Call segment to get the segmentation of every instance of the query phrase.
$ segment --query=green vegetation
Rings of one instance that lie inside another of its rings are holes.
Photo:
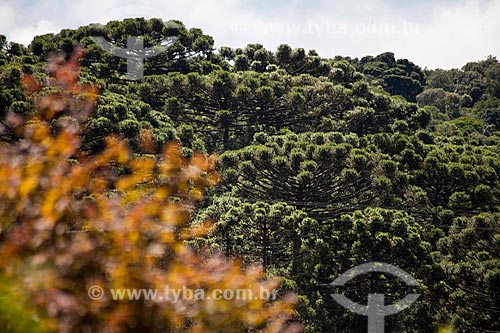
[[[193,214],[195,223],[210,217],[216,222],[212,234],[189,241],[192,246],[242,259],[245,264],[261,263],[268,275],[284,277],[283,291],[292,289],[300,298],[296,316],[308,332],[366,332],[366,318],[352,314],[333,301],[329,284],[347,269],[372,260],[394,264],[412,274],[421,285],[421,297],[413,307],[387,319],[386,332],[435,332],[441,327],[452,327],[455,332],[500,332],[500,114],[500,63],[494,56],[453,70],[424,70],[406,59],[397,59],[389,52],[360,59],[342,58],[322,59],[316,52],[281,44],[275,52],[254,43],[242,48],[223,47],[215,51],[213,38],[194,28],[188,29],[180,22],[165,24],[161,20],[128,19],[103,26],[87,26],[36,37],[28,47],[0,39],[0,141],[14,142],[20,139],[5,120],[13,113],[28,115],[33,112],[34,98],[24,96],[20,80],[24,72],[49,82],[51,66],[44,66],[49,54],[57,50],[61,62],[79,45],[84,46],[80,81],[98,83],[100,90],[96,110],[82,129],[82,150],[96,155],[105,147],[104,137],[117,133],[137,154],[146,129],[156,144],[150,153],[159,153],[166,142],[179,141],[184,155],[191,158],[195,151],[219,154],[218,168],[222,177],[221,185],[209,190]],[[146,46],[156,45],[169,35],[181,38],[163,54],[145,61],[145,78],[140,81],[125,80],[126,61],[105,52],[89,38],[97,34],[122,44],[128,36],[144,36]],[[367,294],[379,289],[391,301],[400,299],[410,290],[394,278],[372,276],[368,282],[359,278],[349,284],[348,297],[365,303]],[[0,306],[0,319],[5,311]]]

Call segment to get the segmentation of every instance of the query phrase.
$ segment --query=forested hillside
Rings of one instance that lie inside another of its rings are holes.
[[[36,96],[52,93],[57,65],[66,62],[78,47],[83,47],[79,82],[98,85],[96,107],[81,129],[81,150],[92,157],[106,149],[105,137],[116,135],[129,145],[138,158],[162,153],[167,142],[179,142],[184,158],[217,154],[216,168],[221,177],[220,183],[202,194],[189,216],[193,226],[209,218],[215,222],[211,233],[187,241],[195,250],[241,259],[244,265],[261,264],[267,276],[284,277],[280,292],[293,291],[299,299],[294,317],[310,332],[366,332],[367,318],[348,312],[329,295],[340,290],[357,302],[366,303],[367,294],[376,290],[386,294],[386,304],[402,298],[412,290],[423,294],[411,308],[386,318],[386,332],[500,332],[500,62],[493,56],[450,70],[425,70],[406,59],[397,59],[392,52],[352,59],[348,57],[325,58],[314,51],[284,44],[272,51],[253,43],[244,48],[214,47],[214,38],[195,28],[187,28],[178,20],[174,26],[157,19],[126,19],[101,26],[91,25],[35,37],[28,47],[0,38],[0,132],[2,144],[13,144],[21,139],[7,119],[14,114],[30,117],[35,111]],[[145,77],[141,80],[127,80],[127,61],[112,55],[93,42],[90,36],[100,36],[124,46],[128,36],[143,36],[145,46],[153,46],[170,36],[180,37],[167,51],[145,61]],[[394,277],[352,280],[345,289],[329,286],[336,277],[354,266],[372,261],[386,262],[397,266],[414,276],[422,287],[417,289],[404,286]],[[48,86],[33,95],[23,93],[30,82],[21,79],[27,74]],[[152,136],[148,152],[140,148],[146,133]],[[5,241],[9,228],[0,227],[0,242]],[[127,174],[130,170],[118,167],[116,173]],[[54,132],[59,124],[55,119],[50,122]]]

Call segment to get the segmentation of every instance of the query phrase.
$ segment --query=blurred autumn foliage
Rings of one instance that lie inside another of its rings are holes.
[[[98,91],[95,86],[81,84],[78,80],[81,51],[77,51],[67,61],[63,55],[53,55],[48,62],[49,80],[43,83],[26,74],[21,81],[37,110],[29,119],[11,115],[6,118],[2,131],[10,133],[10,139],[0,142],[0,280],[0,330],[7,332],[141,332],[239,332],[243,331],[288,332],[300,330],[298,324],[290,324],[293,313],[294,297],[286,295],[275,301],[260,299],[238,300],[181,300],[177,302],[157,302],[149,300],[114,301],[108,291],[112,288],[176,289],[201,288],[209,292],[215,289],[233,289],[270,290],[278,287],[279,280],[267,280],[259,267],[245,267],[239,263],[191,249],[184,241],[211,231],[211,223],[192,225],[190,215],[207,188],[216,184],[220,178],[214,168],[215,157],[196,153],[189,158],[184,157],[178,144],[172,143],[165,146],[161,154],[147,154],[156,146],[149,132],[141,133],[142,154],[132,154],[125,141],[117,137],[109,137],[102,152],[92,155],[80,151],[81,133],[94,106]],[[102,287],[105,292],[103,299],[93,301],[88,295],[88,288],[95,285]]]

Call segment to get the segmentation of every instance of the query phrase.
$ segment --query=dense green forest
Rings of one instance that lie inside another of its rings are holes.
[[[261,263],[267,275],[284,277],[282,291],[291,290],[299,296],[295,318],[305,325],[305,332],[366,332],[367,318],[351,313],[335,302],[330,293],[341,291],[357,302],[365,303],[368,292],[382,291],[390,304],[413,290],[423,294],[411,308],[386,318],[386,332],[500,332],[500,62],[493,56],[450,70],[426,70],[389,52],[359,59],[346,57],[324,58],[316,52],[283,44],[271,51],[256,43],[242,48],[214,47],[214,38],[195,28],[188,28],[178,21],[169,26],[159,19],[127,19],[100,26],[92,25],[35,37],[28,47],[0,38],[0,96],[1,142],[14,142],[19,139],[4,121],[12,113],[29,116],[34,110],[32,97],[24,95],[21,79],[25,72],[44,82],[52,81],[52,65],[67,60],[77,46],[84,46],[80,77],[83,83],[97,83],[99,90],[96,110],[82,129],[82,150],[95,155],[105,147],[104,138],[116,133],[141,155],[139,146],[144,128],[151,131],[155,144],[150,153],[159,153],[166,142],[177,141],[182,145],[182,152],[187,158],[198,152],[218,154],[217,167],[223,180],[207,192],[191,216],[193,225],[210,217],[216,228],[207,236],[188,241],[192,247],[242,260],[246,264]],[[180,37],[167,51],[145,61],[145,78],[137,81],[126,79],[127,62],[103,50],[89,37],[100,36],[124,46],[128,36],[143,36],[145,46],[154,46],[170,35]],[[330,287],[331,281],[351,267],[371,261],[388,262],[408,272],[418,280],[422,288],[408,288],[390,276],[353,279],[344,289]]]

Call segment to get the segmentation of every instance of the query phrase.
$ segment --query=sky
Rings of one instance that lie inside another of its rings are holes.
[[[34,36],[47,33],[56,33],[65,28],[74,28],[92,23],[105,23],[109,21],[129,17],[161,18],[165,20],[176,19],[181,21],[188,27],[197,27],[214,37],[216,46],[243,47],[250,43],[259,43],[271,50],[284,43],[309,50],[314,49],[323,57],[329,58],[338,55],[356,57],[379,54],[388,51],[394,52],[397,58],[406,58],[420,66],[430,68],[459,68],[468,62],[485,59],[489,55],[500,57],[500,0],[273,0],[148,0],[144,1],[106,0],[0,0],[0,34],[6,35],[8,40],[28,45]]]

